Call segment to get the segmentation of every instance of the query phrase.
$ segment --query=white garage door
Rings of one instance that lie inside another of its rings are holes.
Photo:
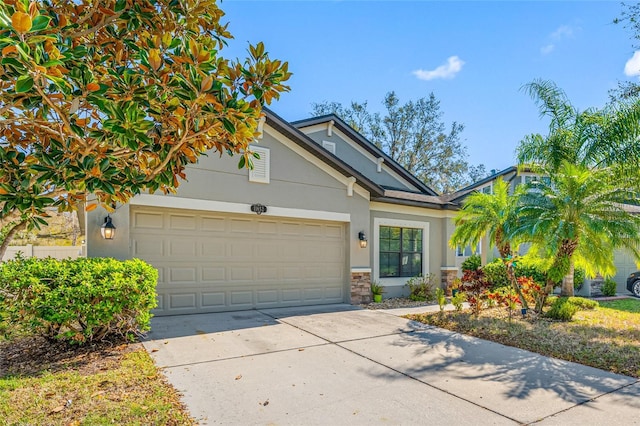
[[[346,227],[344,223],[280,218],[260,216],[131,206],[131,256],[145,260],[157,268],[159,272],[157,315],[204,312],[213,312],[248,309],[318,304],[341,303],[345,301],[346,276]]]

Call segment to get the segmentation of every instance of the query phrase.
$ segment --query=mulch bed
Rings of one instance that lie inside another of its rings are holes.
[[[0,342],[0,378],[8,375],[23,376],[37,375],[45,371],[54,372],[72,368],[81,374],[88,375],[101,370],[105,370],[118,361],[123,355],[141,348],[141,343],[132,344],[121,338],[103,341],[80,346],[74,345],[38,336],[20,338],[9,342]]]

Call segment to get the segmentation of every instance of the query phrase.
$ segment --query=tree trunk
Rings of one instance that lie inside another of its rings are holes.
[[[22,230],[26,227],[27,223],[26,221],[20,221],[15,225],[11,228],[10,228],[8,232],[5,236],[0,246],[0,260],[1,262],[5,254],[7,248],[11,240],[12,240],[16,233]]]
[[[561,296],[566,297],[574,297],[574,272],[575,266],[572,260],[570,262],[569,270],[567,274],[564,278],[562,282],[561,292]]]

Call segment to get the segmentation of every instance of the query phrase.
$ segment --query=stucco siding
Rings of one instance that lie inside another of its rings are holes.
[[[319,131],[307,134],[312,140],[321,145],[323,141],[332,142],[336,144],[336,156],[350,165],[372,181],[379,185],[405,190],[416,191],[417,188],[403,180],[399,180],[394,176],[383,166],[381,172],[377,172],[377,164],[372,158],[364,154],[355,148],[348,142],[339,136],[337,131],[333,132],[332,136],[328,136],[326,131]]]
[[[272,214],[268,209],[277,207],[305,211],[332,212],[344,214],[349,217],[347,228],[350,239],[348,253],[351,265],[365,267],[369,265],[368,249],[361,249],[357,242],[358,231],[369,229],[369,207],[368,192],[357,187],[352,196],[348,196],[344,176],[333,176],[321,168],[322,164],[303,157],[277,139],[277,135],[266,131],[258,146],[270,148],[270,183],[250,183],[247,169],[237,167],[239,157],[219,156],[216,152],[201,158],[197,164],[189,167],[186,172],[187,180],[182,182],[175,195],[157,195],[161,197],[179,197],[185,204],[179,207],[187,209],[195,208],[187,200],[200,200],[219,201],[249,205],[258,203],[267,206],[266,216]],[[129,206],[124,204],[111,214],[117,232],[115,240],[105,241],[100,237],[99,228],[107,213],[99,208],[87,214],[87,244],[88,256],[110,256],[122,259],[129,257]],[[322,220],[321,216],[314,219]]]

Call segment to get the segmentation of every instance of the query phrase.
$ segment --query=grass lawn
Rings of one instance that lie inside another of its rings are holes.
[[[113,342],[79,350],[71,350],[67,347],[38,338],[22,338],[15,341],[0,342],[0,420],[0,424],[63,425],[147,424],[168,425],[191,425],[196,424],[180,403],[178,393],[165,380],[141,345]]]
[[[523,320],[519,315],[514,315],[510,320],[504,308],[494,308],[485,310],[476,318],[469,311],[434,313],[407,316],[407,318],[450,330],[565,360],[571,361],[617,373],[640,378],[640,299],[623,299],[614,301],[600,302],[600,306],[594,310],[578,311],[571,322],[559,322],[543,318]]]

